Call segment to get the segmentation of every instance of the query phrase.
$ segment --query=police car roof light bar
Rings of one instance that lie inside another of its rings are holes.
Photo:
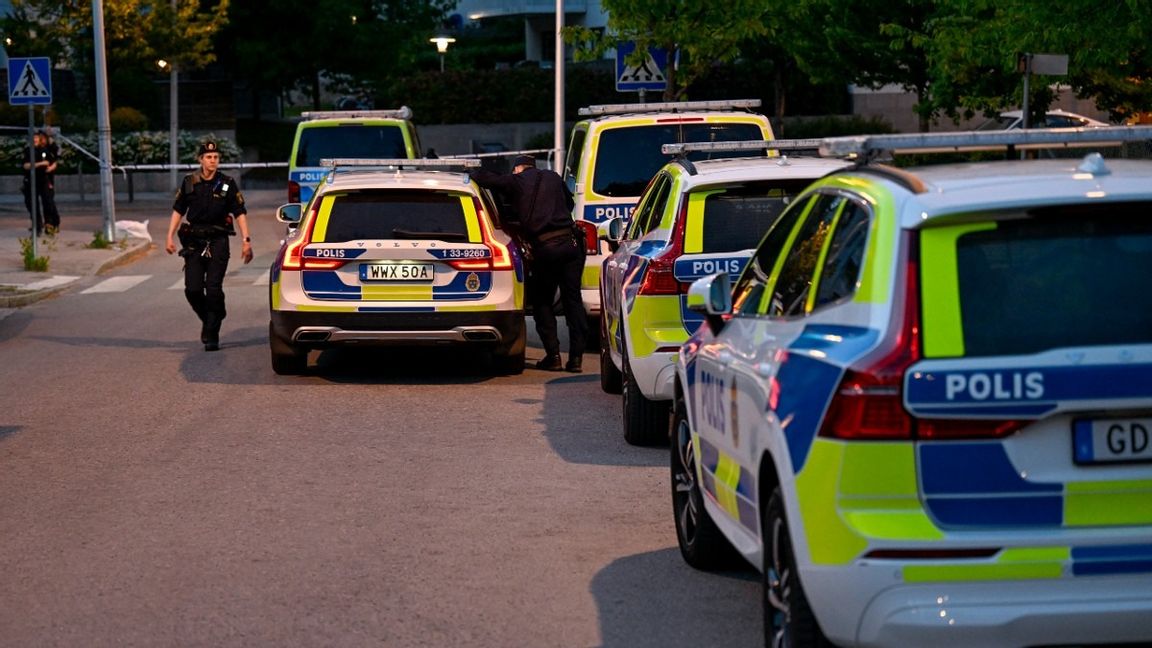
[[[322,167],[329,167],[333,170],[352,167],[361,168],[378,168],[420,170],[442,170],[456,168],[472,168],[481,166],[481,161],[474,159],[423,159],[389,158],[378,159],[368,158],[326,158],[319,161]]]
[[[667,155],[681,155],[691,152],[714,152],[760,150],[791,151],[803,150],[817,151],[825,140],[817,138],[809,139],[750,140],[723,142],[709,142],[671,143],[662,145],[662,152]]]
[[[402,106],[398,109],[390,110],[361,110],[339,111],[306,111],[301,113],[302,120],[331,119],[371,118],[384,119],[401,119],[408,120],[412,118],[412,110],[407,106]]]
[[[718,100],[675,102],[636,103],[594,105],[580,108],[577,113],[581,116],[597,116],[643,112],[679,112],[701,110],[729,110],[758,108],[762,102],[758,99],[739,99],[735,100]]]
[[[828,157],[858,156],[868,160],[883,152],[892,151],[903,153],[916,152],[948,152],[1016,147],[1060,147],[1096,143],[1117,145],[1122,142],[1152,140],[1152,126],[1115,126],[1111,127],[1039,129],[995,131],[976,131],[850,136],[825,138],[820,145],[820,155]]]

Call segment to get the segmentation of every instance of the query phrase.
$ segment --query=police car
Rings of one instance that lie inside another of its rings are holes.
[[[828,175],[796,199],[769,231],[730,290],[726,272],[696,281],[689,290],[688,303],[708,320],[682,348],[677,363],[672,429],[671,476],[676,530],[682,557],[693,566],[712,569],[735,551],[763,573],[766,646],[1009,646],[1152,642],[1152,291],[1152,161],[1087,156],[1076,160],[1013,160],[900,169],[870,160],[881,151],[947,150],[1151,139],[1152,127],[1109,128],[878,136],[826,140],[825,152],[860,155],[860,166]]]
[[[590,106],[578,109],[580,120],[574,126],[570,137],[563,176],[574,196],[573,214],[576,221],[598,226],[615,217],[628,218],[649,181],[667,160],[660,149],[664,143],[719,142],[772,139],[773,134],[767,117],[750,111],[760,105],[759,99],[739,100],[617,104]],[[587,256],[581,285],[586,310],[592,319],[600,315],[599,273],[608,251],[593,236],[588,244],[598,252]],[[705,158],[707,154],[695,153],[690,156],[694,161]],[[738,155],[758,156],[761,152],[749,151]]]
[[[477,186],[461,168],[480,165],[476,160],[337,159],[324,161],[329,173],[306,208],[297,202],[279,207],[277,218],[285,223],[298,223],[282,246],[271,268],[269,345],[273,370],[284,375],[306,370],[309,350],[345,345],[459,345],[487,348],[498,372],[515,374],[523,371],[526,340],[524,317],[524,266],[518,243],[504,230],[488,194]]]
[[[327,171],[320,163],[322,159],[413,158],[420,157],[421,146],[413,123],[411,109],[405,106],[395,110],[315,111],[301,113],[302,120],[297,126],[289,160],[288,203],[307,203]]]
[[[600,352],[601,387],[608,393],[623,393],[623,435],[630,444],[644,445],[667,441],[669,408],[673,393],[674,361],[680,345],[699,327],[703,317],[685,308],[686,289],[693,280],[722,271],[737,275],[762,236],[787,204],[814,180],[850,164],[844,161],[814,157],[765,156],[767,151],[813,151],[819,140],[757,140],[723,143],[665,144],[664,153],[678,156],[653,175],[630,221],[615,216],[607,225],[609,243],[617,248],[605,261],[600,279],[602,309]],[[719,157],[694,163],[690,156],[697,154],[717,155],[758,153],[761,157]]]

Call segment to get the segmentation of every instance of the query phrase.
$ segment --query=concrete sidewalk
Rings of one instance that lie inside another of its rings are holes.
[[[117,200],[115,207],[115,220],[149,221],[147,230],[154,240],[125,236],[121,231],[107,248],[91,248],[98,231],[103,231],[104,216],[99,197],[88,195],[82,202],[77,195],[56,196],[61,218],[61,230],[56,236],[41,236],[38,240],[38,256],[48,258],[46,272],[25,271],[22,240],[29,240],[31,222],[21,195],[0,197],[0,308],[18,308],[56,294],[81,277],[97,275],[146,253],[155,245],[163,247],[172,201],[171,194],[136,194],[134,201]]]

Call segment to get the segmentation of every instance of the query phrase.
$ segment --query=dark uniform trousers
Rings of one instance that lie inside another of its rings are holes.
[[[569,358],[580,358],[585,351],[587,335],[587,321],[580,289],[586,254],[583,245],[573,236],[561,236],[532,245],[533,261],[533,273],[531,302],[537,333],[547,346],[551,340],[557,340],[557,322],[553,307],[553,300],[558,287],[569,334]],[[559,348],[544,348],[549,357],[559,355]]]
[[[210,257],[200,253],[206,248],[196,245],[193,252],[185,257],[185,295],[192,308],[202,321],[214,330],[218,330],[220,324],[226,316],[225,295],[223,289],[223,284],[230,258],[229,236],[221,235],[207,239],[207,250]]]

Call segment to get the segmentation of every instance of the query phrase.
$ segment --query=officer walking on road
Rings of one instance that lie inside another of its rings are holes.
[[[185,292],[187,300],[202,322],[201,339],[206,351],[218,351],[220,326],[226,314],[223,284],[230,256],[229,236],[234,234],[233,221],[237,225],[243,238],[242,257],[246,265],[253,257],[243,197],[234,178],[218,171],[220,155],[216,142],[208,141],[201,144],[198,151],[200,170],[184,177],[176,193],[167,235],[166,250],[170,255],[177,251],[173,238],[179,234],[182,247],[179,254],[184,258]],[[186,215],[187,223],[181,223]]]
[[[576,373],[582,371],[582,357],[586,346],[587,326],[580,285],[586,254],[583,243],[576,235],[572,218],[573,197],[563,180],[554,171],[538,169],[532,156],[520,155],[513,160],[513,175],[502,175],[482,169],[472,171],[471,176],[480,186],[500,192],[513,204],[532,256],[531,302],[537,331],[547,355],[536,364],[536,368],[551,371],[565,370]],[[553,299],[559,287],[569,335],[569,357],[566,364],[562,364]]]

